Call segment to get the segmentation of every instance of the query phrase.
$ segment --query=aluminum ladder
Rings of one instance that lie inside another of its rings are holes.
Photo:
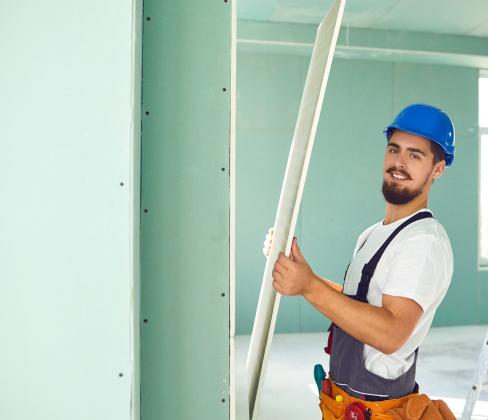
[[[481,351],[477,366],[473,377],[472,386],[469,392],[467,397],[466,402],[462,415],[461,420],[470,420],[476,403],[479,397],[481,390],[488,388],[488,383],[484,383],[484,382],[488,367],[488,331],[481,350]]]

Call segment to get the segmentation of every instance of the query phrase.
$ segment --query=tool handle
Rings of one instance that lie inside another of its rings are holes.
[[[332,391],[330,381],[327,379],[323,379],[321,382],[321,386],[322,392],[326,395],[330,397],[332,397]]]
[[[326,375],[322,365],[321,364],[317,364],[314,368],[314,378],[317,385],[319,396],[319,400],[320,398],[320,394],[322,387],[322,380],[326,379]]]

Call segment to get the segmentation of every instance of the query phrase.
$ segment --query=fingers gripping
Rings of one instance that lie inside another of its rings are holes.
[[[273,287],[278,293],[283,294],[283,288],[275,279],[272,284]]]
[[[270,252],[272,241],[273,234],[274,232],[274,228],[271,228],[266,236],[266,238],[263,244],[264,244],[263,252],[266,257],[268,257]]]
[[[264,247],[263,248],[263,254],[267,257],[269,256],[272,242],[273,240],[274,228],[270,228],[265,240],[263,243]],[[293,262],[297,259],[303,259],[303,257],[298,247],[297,243],[297,239],[296,236],[293,240],[292,244],[292,248],[289,257]]]
[[[276,268],[276,264],[272,272],[272,276],[274,280],[279,281],[283,279],[283,277],[279,270]]]
[[[276,264],[278,264],[282,266],[286,269],[290,269],[293,265],[291,255],[290,253],[290,257],[286,257],[286,255],[280,252],[276,263],[275,266],[276,268]]]
[[[294,260],[301,261],[299,260],[304,260],[304,259],[298,246],[296,237],[293,238],[291,253],[290,251],[290,257]]]

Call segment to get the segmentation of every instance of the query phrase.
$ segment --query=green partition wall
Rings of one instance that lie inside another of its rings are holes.
[[[0,348],[0,420],[139,420],[139,281],[140,133],[142,25],[142,0],[29,1],[20,0],[0,4],[0,116],[0,187],[2,194],[0,209],[0,327],[2,344]]]
[[[143,420],[227,419],[232,405],[229,400],[230,366],[230,280],[231,276],[230,207],[231,203],[230,180],[231,88],[232,1],[203,2],[195,0],[144,0],[142,137],[141,270],[141,416]]]

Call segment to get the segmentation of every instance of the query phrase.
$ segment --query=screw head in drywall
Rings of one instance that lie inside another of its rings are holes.
[[[225,297],[225,293],[222,293],[221,296],[224,297]]]
[[[123,186],[125,184],[121,182],[120,185]]]
[[[149,115],[149,111],[146,111],[146,115]]]
[[[123,374],[121,373],[120,372],[119,377],[123,377]]]
[[[143,211],[146,213],[149,211],[146,209]]]
[[[472,386],[472,389],[475,390],[478,388],[476,386]]]
[[[224,93],[226,90],[226,88],[223,88]]]
[[[225,168],[220,169],[223,171],[225,171]]]
[[[225,403],[225,399],[222,399],[222,403]]]
[[[146,323],[149,321],[146,319],[144,319],[143,322]]]
[[[147,17],[147,20],[150,21],[152,19],[149,17]]]

